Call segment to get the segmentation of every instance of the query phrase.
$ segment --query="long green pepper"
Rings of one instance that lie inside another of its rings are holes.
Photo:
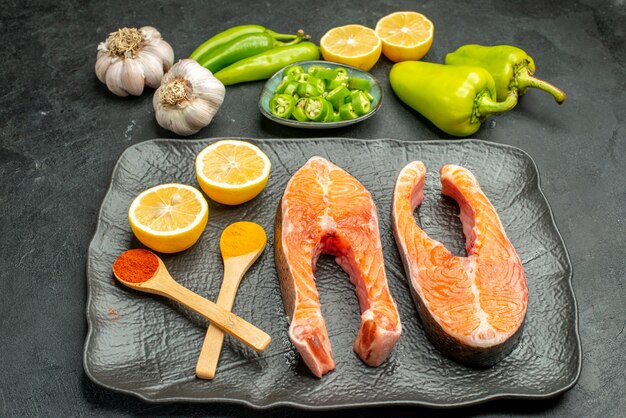
[[[494,77],[497,93],[497,100],[502,102],[513,91],[517,91],[519,96],[524,95],[529,87],[537,88],[547,92],[561,105],[567,96],[562,90],[547,82],[533,76],[535,69],[535,62],[526,52],[519,48],[507,45],[486,46],[476,45],[465,45],[446,55],[445,64],[452,65],[463,65],[478,66],[484,68]]]
[[[310,60],[318,60],[320,57],[319,47],[311,42],[306,41],[297,44],[288,46],[275,48],[268,51],[239,61],[215,73],[214,76],[225,85],[230,85],[245,82],[266,79],[270,77],[279,70],[284,67],[297,61]]]
[[[277,41],[272,35],[267,32],[253,33],[241,36],[215,49],[213,49],[206,54],[200,55],[197,59],[198,63],[209,70],[214,73],[238,61],[264,52],[277,47],[286,46],[298,43],[309,38],[302,30],[299,30],[295,39],[289,42],[285,42]]]
[[[201,57],[230,42],[244,35],[256,33],[269,33],[276,41],[288,41],[296,39],[296,35],[288,34],[280,34],[259,25],[240,25],[228,29],[210,38],[199,46],[190,54],[189,58],[197,61]]]
[[[458,136],[467,136],[476,132],[484,120],[491,114],[504,112],[512,109],[517,103],[517,91],[514,91],[501,102],[496,102],[496,91],[494,79],[485,69],[478,67],[445,65],[416,61],[406,61],[395,64],[392,68],[389,76],[392,89],[400,99],[428,119],[441,130],[451,135]]]

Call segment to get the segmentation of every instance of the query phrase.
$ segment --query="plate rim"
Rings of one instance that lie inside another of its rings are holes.
[[[288,407],[311,411],[323,411],[356,408],[365,408],[385,406],[417,406],[440,409],[457,408],[476,405],[499,399],[535,399],[539,400],[553,398],[567,391],[576,385],[581,376],[583,356],[579,327],[579,315],[578,304],[573,286],[573,267],[569,253],[555,220],[552,208],[541,187],[541,175],[534,159],[524,150],[516,146],[471,138],[448,140],[443,139],[418,141],[402,140],[391,138],[375,138],[365,139],[344,137],[286,138],[220,137],[209,137],[190,140],[166,138],[156,138],[139,142],[128,147],[120,154],[112,170],[110,182],[99,209],[97,219],[101,219],[103,208],[112,191],[114,184],[114,177],[122,160],[133,150],[148,143],[176,143],[189,144],[227,139],[251,141],[294,141],[298,142],[339,140],[353,142],[393,142],[401,144],[436,144],[479,143],[497,148],[506,148],[519,153],[530,162],[536,173],[536,186],[547,207],[551,224],[564,252],[567,270],[566,284],[573,302],[574,318],[574,333],[578,357],[575,376],[571,381],[554,391],[542,394],[526,394],[502,392],[490,394],[466,401],[441,403],[416,400],[401,400],[377,401],[331,405],[313,405],[283,400],[264,403],[256,403],[240,398],[227,398],[217,397],[195,398],[182,396],[168,397],[149,397],[137,391],[119,388],[102,382],[91,372],[87,359],[89,346],[93,337],[95,327],[89,314],[93,305],[92,286],[90,282],[92,253],[95,249],[95,242],[101,231],[101,223],[97,222],[96,228],[88,246],[86,263],[87,299],[85,309],[87,324],[87,334],[84,341],[82,362],[84,371],[91,381],[104,388],[117,393],[134,396],[150,404],[158,404],[178,402],[186,402],[196,404],[218,403],[242,405],[255,410],[267,410],[280,407]]]

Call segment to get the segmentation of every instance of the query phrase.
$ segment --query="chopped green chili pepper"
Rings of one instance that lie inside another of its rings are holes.
[[[284,90],[282,93],[290,95],[292,95],[292,96],[296,94],[299,84],[298,82],[294,81],[289,81]]]
[[[295,39],[289,42],[284,42],[278,41],[267,32],[254,33],[243,35],[211,51],[207,54],[202,55],[197,58],[198,63],[212,72],[216,72],[238,61],[264,52],[277,47],[292,45],[302,42],[305,38],[304,32],[300,29]]]
[[[200,57],[205,55],[243,35],[257,33],[268,33],[275,39],[278,41],[288,41],[296,39],[297,35],[289,34],[280,34],[259,25],[242,25],[230,28],[212,37],[203,43],[190,54],[189,58],[196,60]]]
[[[514,89],[520,96],[526,93],[527,89],[531,87],[543,90],[552,95],[559,105],[565,100],[566,94],[561,90],[548,82],[534,77],[535,65],[533,59],[524,51],[514,46],[502,45],[491,46],[471,45],[465,45],[446,55],[445,64],[452,65],[463,65],[478,66],[484,68],[493,76],[496,87],[498,101],[505,100]]]
[[[331,91],[326,95],[326,99],[332,103],[335,109],[339,109],[340,106],[344,104],[346,97],[350,96],[350,91],[344,86],[339,86]]]
[[[292,113],[292,116],[297,120],[301,122],[308,121],[308,118],[305,112],[305,106],[308,99],[306,98],[301,98],[297,100],[295,107]]]
[[[312,74],[313,75],[324,80],[330,80],[334,79],[337,75],[337,72],[334,70],[329,68],[319,67],[315,67],[315,69]]]
[[[336,76],[331,80],[327,83],[329,89],[333,89],[340,86],[347,86],[348,84],[349,77],[348,77],[347,73],[338,72]]]
[[[306,82],[299,82],[297,88],[296,93],[301,97],[309,97],[320,96],[324,90],[320,90],[313,85]]]
[[[329,113],[334,114],[331,103],[326,100],[320,97],[312,97],[307,100],[305,107],[305,112],[309,120],[316,122],[321,122],[325,121],[328,117]]]
[[[296,65],[285,68],[282,73],[283,77],[275,91],[275,95],[270,104],[274,115],[290,113],[287,117],[298,121],[329,122],[354,119],[371,112],[371,103],[375,98],[367,91],[370,87],[369,80],[349,76],[344,68],[333,69],[315,65],[308,67],[306,72],[302,67]],[[278,99],[286,94],[292,97],[294,102],[293,108],[288,112],[283,112],[284,108],[290,107]],[[329,86],[333,80],[338,84],[334,89]]]
[[[316,89],[320,91],[320,94],[326,90],[326,83],[321,79],[314,76],[310,76],[307,80],[307,84],[313,85]]]
[[[283,75],[288,77],[292,79],[297,79],[297,76],[304,73],[304,69],[299,65],[294,65],[289,67],[284,70]]]
[[[351,103],[346,103],[339,108],[339,113],[342,120],[347,120],[356,119],[358,116],[355,112],[353,108]]]
[[[260,54],[239,61],[215,73],[214,76],[225,85],[230,85],[250,81],[260,80],[269,78],[280,69],[294,62],[305,60],[315,60],[320,58],[319,47],[311,42],[306,41],[297,44],[283,47],[275,48]]]
[[[420,113],[443,131],[453,136],[467,136],[476,132],[484,120],[491,114],[504,112],[512,109],[517,103],[517,92],[515,91],[502,102],[496,102],[496,90],[493,78],[486,69],[478,67],[445,65],[416,61],[405,61],[396,64],[392,67],[389,77],[392,89],[401,100]]]
[[[295,106],[295,100],[293,96],[286,94],[277,94],[279,95],[274,95],[270,101],[270,108],[273,115],[283,118],[289,118]]]
[[[364,91],[369,91],[371,86],[369,80],[354,77],[350,77],[348,81],[348,87],[351,89],[356,89]]]
[[[355,112],[358,116],[362,116],[370,111],[370,102],[362,91],[357,90],[350,94],[350,102]]]

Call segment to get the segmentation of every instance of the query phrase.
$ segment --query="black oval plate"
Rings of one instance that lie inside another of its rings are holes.
[[[170,301],[127,289],[115,282],[111,272],[112,263],[121,252],[141,245],[134,239],[127,220],[127,210],[134,197],[147,188],[161,183],[180,182],[197,186],[194,170],[195,155],[216,138],[196,141],[152,140],[132,146],[123,153],[113,172],[111,185],[100,210],[97,230],[89,248],[87,274],[89,295],[87,309],[89,329],[84,350],[84,367],[89,377],[99,385],[151,401],[234,402],[258,408],[286,406],[314,409],[406,404],[453,408],[499,398],[547,398],[573,387],[580,373],[581,353],[577,322],[577,309],[571,285],[572,267],[547,202],[540,189],[537,168],[529,156],[517,148],[475,140],[415,142],[329,138],[323,139],[277,139],[251,140],[268,154],[273,166],[268,186],[256,199],[236,207],[226,207],[210,201],[209,223],[199,242],[186,252],[162,257],[170,272],[181,284],[215,301],[221,281],[222,269],[218,240],[223,229],[233,221],[248,220],[260,223],[268,234],[268,248],[243,279],[233,310],[274,337],[266,352],[258,354],[227,336],[215,380],[201,381],[194,376],[196,361],[208,323],[204,319]],[[499,364],[487,369],[469,369],[442,356],[426,339],[414,307],[390,227],[390,209],[393,185],[399,171],[409,160],[424,160],[428,170],[424,203],[416,214],[425,230],[457,254],[464,253],[464,241],[455,202],[441,195],[437,170],[445,163],[461,164],[473,172],[498,212],[509,237],[521,257],[528,280],[529,302],[525,326],[519,346]],[[337,368],[322,379],[315,379],[306,369],[289,340],[273,256],[273,224],[276,209],[289,177],[313,155],[321,155],[350,172],[370,190],[377,204],[388,279],[401,314],[403,334],[389,359],[379,368],[366,367],[351,350],[359,324],[359,307],[347,275],[327,256],[319,260],[316,276]]]

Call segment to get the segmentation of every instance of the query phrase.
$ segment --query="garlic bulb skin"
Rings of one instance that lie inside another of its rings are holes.
[[[210,71],[191,59],[183,59],[174,65],[163,78],[160,86],[155,92],[153,99],[153,105],[158,124],[162,127],[183,136],[195,134],[201,129],[209,124],[223,102],[225,94],[225,87]]]
[[[105,42],[99,43],[95,71],[98,78],[110,91],[119,96],[141,95],[145,85],[155,88],[159,86],[164,73],[170,69],[174,60],[174,54],[170,45],[162,39],[161,34],[154,28],[147,25],[139,29],[133,28],[123,28],[109,34]]]

